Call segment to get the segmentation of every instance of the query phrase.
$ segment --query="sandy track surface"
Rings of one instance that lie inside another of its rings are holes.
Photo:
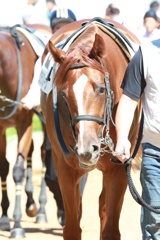
[[[26,195],[24,191],[22,193],[22,226],[25,231],[25,239],[28,240],[59,240],[63,239],[62,236],[62,228],[59,224],[56,215],[57,209],[52,193],[51,194],[47,188],[47,196],[46,211],[48,223],[40,224],[35,223],[36,218],[31,218],[27,217],[25,211]],[[82,239],[85,240],[99,240],[99,228],[98,205],[98,199],[101,189],[101,173],[97,170],[93,170],[89,175],[84,193],[83,200],[83,216],[81,222],[81,226],[83,230]],[[141,240],[140,221],[140,205],[138,205],[132,197],[128,189],[127,190],[124,202],[120,220],[121,240]],[[37,133],[34,133],[34,140],[36,141],[36,145],[34,153],[33,173],[34,195],[34,199],[39,207],[39,198],[41,178],[41,162],[40,157],[39,146],[41,143],[42,135],[41,131]],[[11,220],[11,229],[13,226],[13,212],[15,199],[14,190],[14,183],[12,179],[12,169],[15,161],[16,153],[16,139],[9,142],[7,150],[7,156],[10,163],[10,171],[8,179],[10,206],[8,213]],[[139,174],[139,170],[132,173],[133,181],[138,191],[140,191]],[[10,236],[10,232],[4,231],[0,231],[0,240],[7,240]],[[1,191],[0,193],[0,201],[1,199]],[[1,215],[1,208],[0,213]]]

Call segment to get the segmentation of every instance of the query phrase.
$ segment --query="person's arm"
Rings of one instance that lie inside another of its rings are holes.
[[[130,129],[133,119],[135,110],[137,105],[137,101],[132,99],[124,94],[123,94],[119,102],[118,107],[116,112],[116,116],[115,120],[117,137],[117,141],[115,149],[116,152],[119,153],[123,152],[123,154],[119,156],[116,157],[122,162],[126,161],[130,156],[130,149],[131,145],[128,139],[128,137]]]
[[[123,162],[127,160],[130,156],[130,149],[131,145],[128,139],[128,137],[131,125],[133,120],[134,114],[138,101],[142,94],[145,86],[146,84],[144,77],[143,66],[143,62],[141,50],[140,48],[135,54],[128,65],[125,74],[122,85],[123,90],[123,94],[119,102],[116,114],[116,118],[115,121],[116,127],[117,141],[116,145],[115,150],[117,153],[122,154],[121,156],[117,156],[118,159]]]

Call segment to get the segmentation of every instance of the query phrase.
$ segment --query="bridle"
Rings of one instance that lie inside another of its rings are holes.
[[[94,121],[105,125],[106,123],[107,111],[107,107],[105,110],[104,117],[102,118],[97,116],[89,115],[80,115],[73,118],[71,116],[71,123],[74,124],[79,121],[83,121],[81,120],[88,121]],[[109,78],[107,74],[105,72],[104,74],[104,78],[106,90],[108,90],[106,96],[106,103],[109,102],[109,108],[112,108],[112,105],[113,99],[111,99],[111,96],[115,97],[113,95],[113,91],[111,90],[109,82]],[[87,66],[83,63],[76,63],[78,64],[74,64],[70,66],[70,69],[73,69],[85,67]],[[102,67],[103,67],[103,64],[101,60],[100,62]],[[108,88],[109,86],[109,90]]]
[[[112,117],[112,112],[114,104],[114,94],[110,86],[109,78],[108,74],[104,71],[104,66],[102,62],[102,60],[99,61],[104,73],[104,78],[106,93],[106,106],[104,111],[104,115],[102,118],[97,116],[91,115],[77,115],[76,117],[72,117],[69,111],[69,107],[68,110],[70,118],[70,125],[72,129],[72,133],[75,141],[76,142],[75,124],[80,121],[94,121],[100,124],[103,124],[102,134],[101,141],[101,146],[100,155],[104,155],[107,152],[113,154],[114,154],[114,145],[112,140],[110,136],[110,122],[111,120],[114,125]],[[54,86],[52,92],[53,90],[53,101],[54,117],[56,128],[58,138],[65,155],[69,156],[71,154],[68,150],[64,143],[60,128],[58,113],[57,100],[57,91],[55,86]],[[86,67],[87,65],[83,63],[77,63],[72,65],[71,65],[69,69],[73,69]],[[70,146],[70,148],[75,154],[74,146]],[[65,100],[67,107],[68,107],[67,103]],[[105,131],[105,135],[104,137],[104,133]]]

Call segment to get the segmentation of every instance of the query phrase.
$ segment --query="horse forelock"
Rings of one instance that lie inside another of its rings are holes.
[[[103,73],[104,69],[103,71],[102,67],[98,61],[91,56],[91,51],[93,47],[95,36],[95,35],[97,32],[97,27],[93,26],[92,26],[89,28],[76,39],[75,42],[73,42],[66,53],[66,57],[64,61],[60,64],[58,69],[56,73],[54,78],[54,82],[57,87],[57,88],[61,88],[62,86],[66,81],[66,74],[67,74],[69,70],[73,69],[72,66],[80,63],[87,67],[89,67],[99,71]]]
[[[81,64],[87,67],[89,67],[101,71],[99,72],[103,72],[103,70],[99,62],[98,64],[97,60],[90,58],[90,56],[86,54],[82,54],[84,53],[82,51],[81,54],[78,54],[78,49],[74,49],[70,57],[68,54],[68,56],[63,63],[60,64],[58,69],[56,73],[54,78],[54,82],[57,87],[57,88],[61,88],[62,86],[66,81],[66,76],[68,72],[69,71],[74,70],[74,71],[78,69],[80,67],[76,68],[72,67],[75,66],[79,64]]]

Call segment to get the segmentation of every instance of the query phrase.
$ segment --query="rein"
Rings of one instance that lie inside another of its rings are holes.
[[[5,111],[5,108],[14,104],[15,106],[15,104],[18,105],[22,105],[22,107],[24,103],[19,101],[17,101],[10,99],[3,95],[0,95],[0,99],[3,101],[5,101],[11,103],[10,105],[2,107],[0,110],[3,111]],[[41,111],[38,111],[34,106],[31,110],[35,111],[34,112],[45,125],[46,123],[46,122],[43,115]]]

